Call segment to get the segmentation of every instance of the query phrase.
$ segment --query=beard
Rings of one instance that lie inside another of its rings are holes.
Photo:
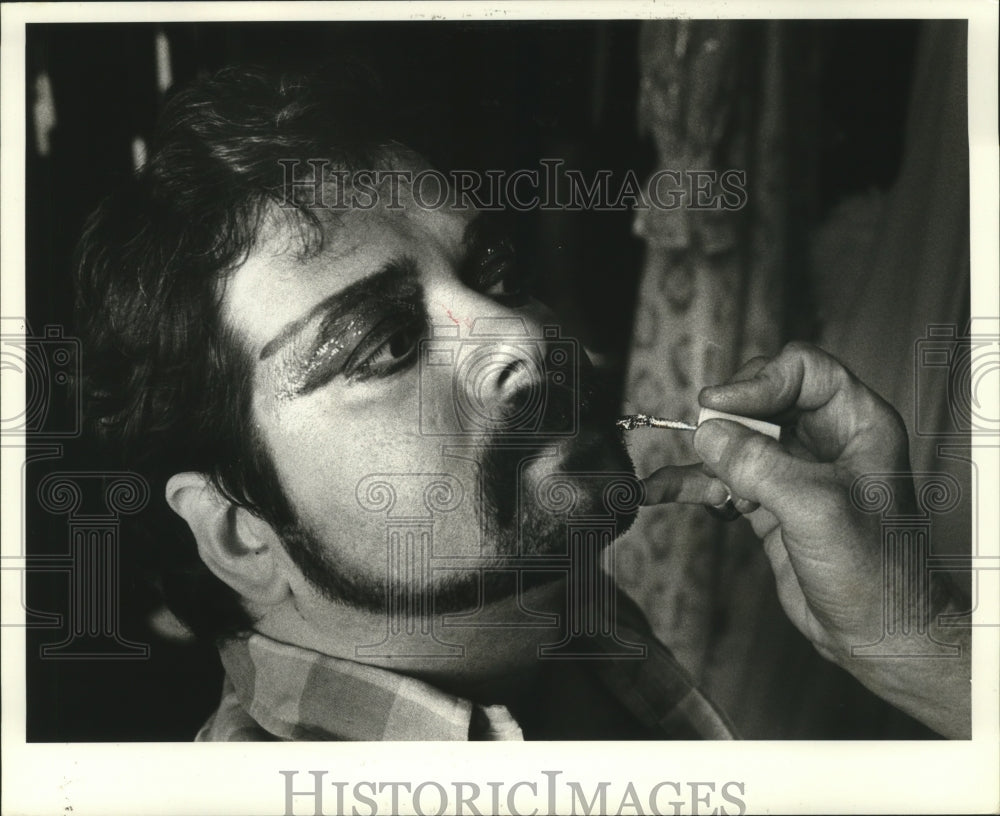
[[[572,519],[613,520],[619,536],[633,524],[641,497],[632,462],[621,434],[613,425],[618,413],[609,387],[596,372],[590,372],[576,393],[556,387],[549,387],[545,424],[526,442],[501,433],[489,436],[479,453],[482,470],[482,498],[478,509],[485,540],[492,542],[495,550],[502,558],[566,554],[566,523]],[[571,426],[573,399],[578,410],[578,422],[572,434],[558,436],[548,429]]]
[[[391,609],[438,615],[465,612],[565,578],[566,570],[538,568],[538,557],[562,558],[569,555],[569,523],[571,519],[596,519],[605,530],[612,524],[615,538],[623,534],[634,522],[643,495],[621,432],[613,425],[618,414],[611,387],[587,366],[576,389],[548,384],[543,422],[529,435],[494,428],[479,444],[475,457],[479,465],[480,483],[474,504],[486,549],[483,560],[473,569],[416,570],[425,578],[403,583],[333,562],[327,547],[294,512],[277,531],[288,553],[308,581],[329,601],[384,615]],[[509,399],[513,406],[524,404],[519,393]]]

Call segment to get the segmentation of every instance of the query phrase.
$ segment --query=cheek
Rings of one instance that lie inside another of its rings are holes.
[[[395,436],[384,428],[376,428],[349,421],[342,417],[307,421],[294,421],[286,416],[266,433],[268,445],[280,479],[293,506],[302,519],[319,529],[328,519],[351,514],[359,509],[355,496],[359,483],[371,473],[412,469],[415,458],[407,440]]]
[[[335,558],[360,570],[384,569],[388,526],[401,533],[430,534],[434,555],[474,559],[484,553],[477,504],[479,492],[479,468],[472,448],[444,454],[440,438],[420,435],[414,428],[414,416],[388,417],[385,405],[407,414],[399,401],[383,400],[379,412],[360,422],[355,412],[332,408],[282,412],[272,416],[264,435],[284,489],[298,517],[327,545]]]
[[[356,486],[365,475],[374,471],[407,469],[419,453],[413,444],[420,436],[407,427],[406,416],[411,413],[402,395],[374,398],[362,388],[330,388],[305,398],[286,401],[273,398],[261,399],[255,407],[259,427],[283,485],[297,511],[316,523],[326,511],[352,509]]]
[[[477,508],[478,470],[472,451],[444,456],[440,439],[419,434],[416,417],[403,400],[382,399],[375,407],[361,412],[340,406],[289,406],[271,414],[261,423],[264,439],[284,489],[300,521],[326,543],[335,557],[368,571],[375,563],[384,567],[387,526],[412,518],[414,528],[430,529],[435,554],[471,557],[481,554]]]

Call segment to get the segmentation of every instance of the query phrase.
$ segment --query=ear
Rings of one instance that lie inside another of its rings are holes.
[[[238,507],[224,497],[204,474],[184,471],[171,477],[166,484],[166,499],[171,508],[186,521],[196,540],[201,559],[214,574],[252,604],[266,606],[277,604],[290,594],[289,584],[282,570],[282,544],[271,526],[242,507]]]

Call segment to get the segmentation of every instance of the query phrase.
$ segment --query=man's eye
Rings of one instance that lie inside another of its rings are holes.
[[[476,269],[477,287],[484,294],[507,303],[515,305],[524,300],[528,293],[527,281],[522,268],[518,261],[512,246],[507,241],[486,250]]]
[[[416,361],[419,344],[426,334],[424,321],[411,320],[399,326],[397,318],[386,321],[370,333],[355,350],[345,368],[346,379],[351,382],[359,382],[375,377],[385,377],[409,367]]]

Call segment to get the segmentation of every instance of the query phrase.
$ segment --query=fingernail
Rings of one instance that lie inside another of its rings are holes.
[[[698,395],[698,403],[702,405],[705,399],[709,399],[716,393],[724,388],[726,386],[716,385],[712,385],[710,386],[706,386],[701,389]]]
[[[730,496],[731,492],[724,483],[718,480],[713,480],[706,491],[705,498],[705,503],[711,505],[722,505]]]
[[[694,447],[706,464],[713,465],[721,460],[729,443],[729,435],[722,423],[715,421],[708,421],[699,427],[694,436]]]

